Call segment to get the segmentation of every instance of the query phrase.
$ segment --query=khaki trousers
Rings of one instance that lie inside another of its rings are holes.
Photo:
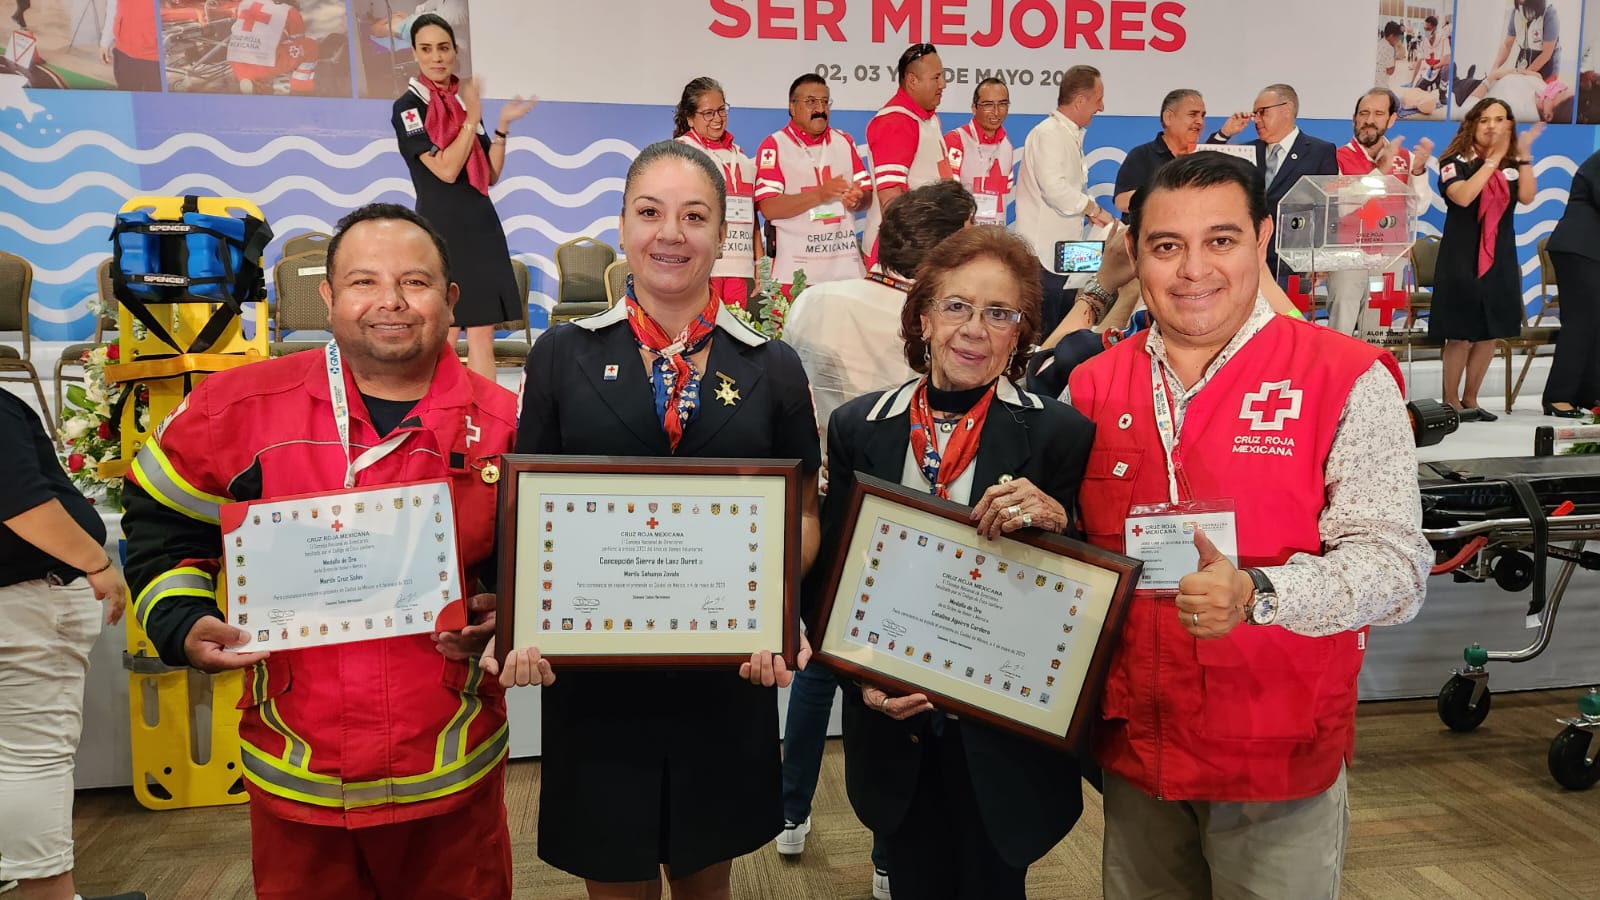
[[[1105,900],[1305,900],[1332,900],[1338,896],[1349,818],[1346,772],[1342,769],[1337,781],[1323,793],[1303,800],[1253,803],[1157,800],[1115,775],[1105,773],[1103,877]]]

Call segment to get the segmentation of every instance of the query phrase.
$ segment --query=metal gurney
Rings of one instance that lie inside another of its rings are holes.
[[[1489,662],[1522,662],[1540,655],[1549,644],[1560,602],[1577,567],[1600,571],[1600,553],[1585,550],[1587,542],[1600,539],[1600,456],[1547,456],[1445,461],[1420,464],[1424,533],[1437,552],[1434,575],[1449,573],[1458,581],[1492,581],[1509,592],[1531,591],[1528,607],[1529,626],[1538,625],[1533,643],[1520,651],[1490,651],[1475,643],[1464,649],[1464,664],[1440,690],[1437,707],[1440,718],[1452,731],[1470,731],[1485,721],[1491,703],[1486,666]],[[1600,739],[1600,693],[1593,689],[1579,701],[1579,715],[1561,721],[1567,726],[1550,745],[1548,761],[1552,776],[1567,789],[1585,789],[1600,781]],[[1562,562],[1552,583],[1547,583],[1546,562],[1552,558]]]

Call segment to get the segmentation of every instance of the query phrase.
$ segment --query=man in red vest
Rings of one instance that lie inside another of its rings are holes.
[[[1097,437],[1081,491],[1084,529],[1091,542],[1146,560],[1105,688],[1093,750],[1105,773],[1105,897],[1336,898],[1349,822],[1345,771],[1352,758],[1357,684],[1369,625],[1399,624],[1416,616],[1433,554],[1421,533],[1415,456],[1393,358],[1358,340],[1271,312],[1257,288],[1272,231],[1259,169],[1222,154],[1196,153],[1165,165],[1133,200],[1128,242],[1155,326],[1075,369],[1068,384],[1073,404],[1097,423]]]

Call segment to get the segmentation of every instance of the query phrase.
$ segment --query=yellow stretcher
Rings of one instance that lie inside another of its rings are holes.
[[[124,474],[151,433],[206,375],[264,359],[268,357],[267,312],[259,248],[271,237],[259,208],[242,198],[188,197],[134,197],[119,212],[145,212],[168,233],[162,239],[181,240],[185,213],[252,218],[260,223],[247,265],[236,271],[229,266],[223,288],[233,292],[228,299],[208,302],[185,298],[173,303],[148,302],[135,296],[141,276],[117,272],[120,363],[105,367],[106,381],[126,388],[116,413],[121,435],[121,459],[100,465],[103,474]],[[151,810],[245,803],[237,728],[240,717],[237,706],[242,694],[242,676],[238,671],[215,676],[165,665],[132,615],[126,618],[127,638],[124,666],[129,671],[133,782],[136,799]],[[183,273],[165,273],[148,282],[184,294]],[[256,327],[253,337],[245,337],[240,311],[252,307]],[[226,592],[219,589],[218,602],[226,611]],[[236,291],[231,279],[250,280]],[[139,427],[143,412],[148,428]]]

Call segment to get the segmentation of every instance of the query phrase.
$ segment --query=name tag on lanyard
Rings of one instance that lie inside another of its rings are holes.
[[[1145,562],[1137,589],[1167,596],[1176,594],[1180,579],[1198,569],[1199,553],[1194,543],[1197,533],[1204,533],[1218,551],[1237,565],[1238,539],[1235,508],[1232,500],[1216,499],[1199,501],[1182,498],[1178,478],[1176,408],[1158,361],[1151,356],[1151,375],[1154,415],[1161,442],[1169,495],[1168,502],[1131,507],[1125,523],[1125,553]]]

